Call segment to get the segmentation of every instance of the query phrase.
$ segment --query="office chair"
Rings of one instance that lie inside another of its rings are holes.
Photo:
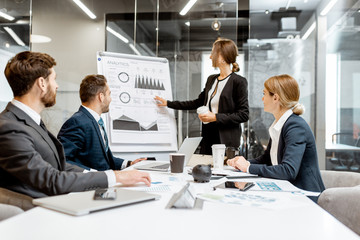
[[[25,211],[35,207],[32,203],[32,198],[26,195],[22,194],[3,188],[0,187],[0,204],[4,204],[16,206]]]
[[[354,157],[354,161],[352,166],[350,166],[350,170],[356,172],[360,172],[360,152],[355,152],[353,153]],[[356,148],[357,147],[360,147],[360,138],[359,136],[355,143]]]
[[[334,166],[332,170],[339,171],[350,171],[352,166],[354,162],[354,153],[352,152],[334,152],[333,155],[329,160]],[[353,138],[353,133],[351,132],[337,132],[339,133],[334,133],[332,136],[332,143],[335,144],[344,144],[348,145],[355,146],[355,142]]]
[[[318,200],[318,204],[337,219],[355,232],[360,235],[360,227],[359,229],[360,215],[359,201],[360,195],[360,173],[350,172],[343,172],[335,171],[321,170],[321,176],[324,183],[326,189],[320,195]]]
[[[11,217],[19,214],[24,212],[25,211],[20,208],[12,205],[4,204],[0,203],[0,221],[4,220]]]

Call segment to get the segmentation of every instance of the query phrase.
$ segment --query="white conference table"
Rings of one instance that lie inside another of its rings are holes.
[[[83,216],[75,217],[43,208],[37,207],[0,223],[0,239],[7,239],[87,239],[176,239],[217,239],[289,239],[293,240],[302,239],[348,239],[360,239],[357,235],[304,195],[287,192],[272,192],[273,196],[288,200],[284,205],[279,205],[274,209],[252,206],[245,206],[234,204],[213,203],[205,201],[202,210],[196,210],[164,209],[172,195],[173,191],[156,193],[162,195],[160,200],[131,205],[98,212]],[[187,182],[201,192],[211,188],[209,183],[194,183],[191,176],[185,173],[181,174],[161,173],[151,172],[152,181],[168,178],[184,179],[170,188],[179,189]],[[253,178],[251,181],[258,181]]]
[[[328,151],[336,152],[353,151],[360,151],[360,147],[352,146],[353,145],[341,144],[334,144],[330,143],[332,144],[326,144],[325,150],[326,149]]]

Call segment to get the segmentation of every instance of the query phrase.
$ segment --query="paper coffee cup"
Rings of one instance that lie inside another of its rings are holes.
[[[214,144],[213,146],[212,144],[212,149],[213,163],[214,169],[218,169],[219,170],[223,169],[224,161],[225,151],[226,147],[225,144]]]
[[[209,108],[206,106],[202,106],[198,108],[197,109],[197,114],[204,114],[209,112]],[[203,122],[204,124],[208,124],[208,122]]]
[[[182,173],[184,168],[185,156],[185,154],[177,153],[171,153],[170,155],[169,153],[170,161],[170,169],[171,173]]]

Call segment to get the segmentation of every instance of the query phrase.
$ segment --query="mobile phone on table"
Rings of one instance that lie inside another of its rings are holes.
[[[117,195],[115,189],[96,189],[95,192],[94,196],[94,200],[115,200]]]
[[[241,191],[246,191],[248,190],[255,185],[253,182],[249,182],[231,181],[227,181],[223,183],[215,187],[215,188],[232,189],[239,189]]]

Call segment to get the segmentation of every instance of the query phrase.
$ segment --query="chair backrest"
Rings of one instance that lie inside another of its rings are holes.
[[[355,146],[355,141],[357,140],[354,140],[354,136],[352,132],[340,132],[332,134],[332,143],[335,144],[337,143],[342,144],[346,144],[348,145]]]
[[[360,185],[360,173],[351,172],[335,171],[325,170],[321,170],[321,176],[326,189],[330,188],[341,187],[351,187],[355,186]]]
[[[1,204],[0,202],[0,221],[1,221],[24,212],[25,211],[20,208],[12,205],[5,204]]]
[[[7,204],[19,207],[20,208],[25,211],[35,207],[32,203],[33,198],[32,198],[29,196],[15,192],[12,191],[4,188],[0,188],[0,203],[5,204]]]

